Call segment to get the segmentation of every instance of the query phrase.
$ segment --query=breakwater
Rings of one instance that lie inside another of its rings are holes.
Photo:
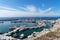
[[[43,27],[47,24],[44,23],[48,21],[38,21],[37,23],[39,24],[36,26],[30,27],[32,26],[27,27],[23,26],[17,27],[15,27],[15,29],[6,33],[2,34],[6,36],[11,36],[12,33],[14,33],[14,37],[13,35],[14,38],[16,36],[16,32],[19,31],[21,31],[27,29],[35,29]]]

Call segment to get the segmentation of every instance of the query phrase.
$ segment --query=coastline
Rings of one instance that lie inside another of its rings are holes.
[[[60,26],[60,20],[56,20],[55,22],[52,22],[53,23],[53,27],[50,28],[50,29],[47,30],[45,29],[45,31],[44,30],[42,32],[38,32],[39,34],[36,34],[36,37],[28,38],[23,40],[38,40],[38,38],[42,37],[43,36],[52,32],[53,33],[53,32],[56,32],[58,29],[60,29],[59,25]],[[42,40],[42,39],[39,39],[39,40]],[[53,37],[52,39],[54,39]],[[44,38],[43,39],[45,40]],[[57,34],[57,35],[59,35]],[[37,32],[36,32],[37,33]],[[58,32],[57,32],[58,33]],[[51,35],[52,36],[52,35]]]
[[[56,31],[57,29],[59,29],[60,27],[59,27],[60,26],[59,24],[60,24],[60,20],[49,20],[48,22],[50,22],[53,26],[51,28],[48,29],[45,29],[40,32],[35,32],[35,33],[33,32],[31,35],[28,36],[29,37],[21,40],[34,40],[45,35],[48,34],[48,33]],[[28,29],[31,28],[31,29],[36,27],[19,27],[12,31],[12,32],[16,32],[18,29],[20,29],[20,31],[26,29],[26,28]],[[45,24],[41,26],[37,26],[36,28],[42,27],[45,26]],[[3,34],[5,37],[9,37],[10,38],[10,36],[7,36],[5,34]],[[10,34],[11,32],[6,33],[6,34]],[[46,21],[44,21],[45,23]],[[35,37],[33,35],[35,35]],[[15,40],[17,40],[16,38]],[[14,38],[12,37],[14,39]],[[42,21],[43,22],[43,21]],[[41,24],[40,24],[41,25]],[[34,33],[34,34],[33,33]],[[2,35],[1,35],[2,36]],[[0,37],[1,38],[1,37]],[[3,37],[4,38],[4,37]],[[6,38],[5,39],[6,39]]]

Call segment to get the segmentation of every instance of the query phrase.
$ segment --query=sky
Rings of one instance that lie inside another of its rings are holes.
[[[60,0],[0,0],[0,17],[54,17],[58,16],[59,18],[60,14]]]

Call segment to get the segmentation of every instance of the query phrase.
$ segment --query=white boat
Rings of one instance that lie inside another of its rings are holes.
[[[22,34],[21,33],[20,38],[23,38],[24,36],[24,34]]]

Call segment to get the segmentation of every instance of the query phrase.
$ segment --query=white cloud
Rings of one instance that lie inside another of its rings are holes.
[[[12,11],[17,9],[7,7],[1,6],[0,5],[0,9],[11,10]]]
[[[25,7],[19,7],[19,9],[23,9],[23,10],[20,10],[13,8],[6,7],[0,6],[0,17],[27,17],[40,16],[60,16],[59,14],[60,12],[58,13],[56,13],[52,11],[51,12],[52,8],[50,8],[43,10],[39,8],[34,7],[36,6],[29,5]],[[24,9],[25,11],[23,11]],[[1,10],[1,8],[2,8],[2,9]]]
[[[36,11],[36,7],[35,7],[31,5],[30,5],[25,8],[29,11],[35,12]]]
[[[40,5],[43,7],[46,5],[44,4]]]
[[[22,9],[26,11],[35,12],[36,11],[36,7],[31,5],[27,5],[26,7],[20,7],[18,8]]]
[[[49,8],[44,10],[40,9],[39,8],[39,12],[43,14],[44,13],[46,13],[52,10],[52,8]]]

